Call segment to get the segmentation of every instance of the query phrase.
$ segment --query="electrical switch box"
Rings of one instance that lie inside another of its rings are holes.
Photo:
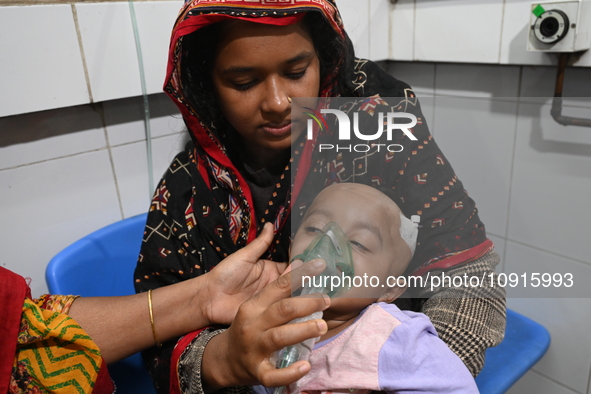
[[[574,52],[586,50],[591,47],[591,0],[571,0],[569,1],[561,1],[534,3],[531,5],[530,24],[530,31],[528,37],[527,50],[537,52]]]

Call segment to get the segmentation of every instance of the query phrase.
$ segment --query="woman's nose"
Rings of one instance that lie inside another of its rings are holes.
[[[290,111],[291,107],[289,92],[277,78],[271,78],[266,85],[261,105],[263,112],[280,114],[284,114]]]

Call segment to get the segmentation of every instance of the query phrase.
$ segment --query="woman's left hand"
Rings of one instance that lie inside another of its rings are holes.
[[[200,277],[205,287],[205,292],[200,293],[206,297],[195,301],[202,309],[204,317],[212,324],[230,324],[234,319],[240,305],[267,285],[275,280],[282,274],[286,267],[287,263],[278,263],[258,258],[267,251],[273,241],[273,227],[271,223],[267,223],[258,237],[243,248],[227,257],[208,273]]]

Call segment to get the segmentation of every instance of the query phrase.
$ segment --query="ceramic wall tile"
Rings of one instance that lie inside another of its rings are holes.
[[[534,370],[530,370],[507,391],[507,394],[521,394],[525,393],[548,394],[577,394],[577,392],[567,388],[555,382]]]
[[[591,50],[586,50],[588,51],[583,52],[580,56],[575,63],[575,66],[580,67],[591,67]]]
[[[93,100],[96,102],[141,95],[141,86],[137,55],[129,6],[128,2],[102,2],[100,3],[81,3],[75,4],[90,83]]]
[[[133,216],[147,211],[154,191],[149,189],[146,145],[144,141],[123,145],[112,148],[113,159],[122,206],[125,217]],[[177,153],[183,149],[188,137],[187,133],[177,134],[179,133],[159,138],[154,138],[152,142],[153,158],[154,187],[156,186]]]
[[[0,119],[0,169],[10,168],[103,148],[106,146],[105,133],[100,115],[94,111],[90,105],[76,106],[1,118]]]
[[[122,145],[111,148],[120,199],[124,217],[130,217],[148,211],[153,191],[149,190],[148,179],[146,147],[145,141]]]
[[[90,102],[71,6],[63,4],[61,5],[9,6],[0,7],[0,63],[2,67],[2,76],[0,83],[0,117],[81,104]]]
[[[434,134],[438,144],[472,198],[476,201],[480,216],[489,232],[501,237],[505,237],[507,220],[515,127],[516,107],[514,103],[502,101],[445,97],[436,97]]]
[[[456,64],[438,64],[436,67],[436,75],[435,94],[464,97],[477,97],[507,99],[518,97],[519,93],[519,68],[511,66]]]
[[[141,141],[146,139],[146,134],[144,122],[144,104],[143,97],[130,97],[130,98],[108,101],[103,104],[106,125],[108,133],[110,146],[115,146],[127,143]],[[162,93],[148,96],[149,102],[151,132],[153,137],[158,137],[183,131],[185,127],[179,112],[172,100]]]
[[[116,146],[127,143],[141,141],[146,139],[144,123],[144,110],[142,97],[131,97],[123,99],[111,100],[102,103],[109,142],[109,146]]]
[[[520,95],[521,101],[542,102],[552,103],[550,98],[554,96],[554,90],[556,78],[556,67],[530,66],[524,66],[522,69],[522,73],[520,89]]]
[[[186,132],[186,127],[180,113],[178,108],[168,96],[162,93],[162,94],[149,95],[149,103],[151,114],[151,122],[152,138],[160,137],[181,132]]]
[[[416,0],[414,55],[415,60],[424,61],[464,62],[481,63],[498,63],[503,12],[503,0]]]
[[[586,225],[591,219],[591,212],[588,208],[588,202],[591,195],[591,147],[588,143],[589,138],[584,129],[568,128],[555,123],[550,117],[547,107],[522,102],[519,112],[512,183],[508,238],[526,244],[574,259],[587,262],[591,253]]]
[[[44,279],[45,268],[52,257],[73,242],[102,227],[121,219],[121,215],[108,151],[103,149],[96,151],[7,170],[0,171],[0,194],[3,200],[0,213],[4,223],[10,224],[9,228],[5,226],[0,239],[0,247],[3,252],[3,266],[31,279],[32,296],[38,296],[48,291]]]
[[[162,93],[166,73],[170,36],[179,11],[184,3],[184,1],[174,0],[176,1],[144,1],[134,2],[141,45],[146,81],[147,94]]]
[[[369,9],[369,0],[339,0],[338,6],[344,23],[345,28],[354,45],[356,56],[362,58],[369,58],[370,54],[370,32]]]
[[[420,98],[422,96],[435,96],[435,69],[436,65],[432,63],[408,62],[396,61],[387,62],[387,71],[396,78],[409,84]]]
[[[558,144],[568,144],[572,146],[585,147],[591,148],[591,133],[588,128],[577,126],[564,126],[557,123],[551,116],[551,104],[544,104],[546,105],[532,106],[538,110],[543,124],[542,129],[542,137],[545,142],[555,142]],[[591,108],[574,107],[563,105],[562,110],[562,115],[583,119],[591,119]]]
[[[125,2],[115,3],[76,4],[91,83],[94,101],[99,101],[141,95],[141,87],[139,65],[129,4]],[[182,1],[152,1],[148,2],[135,2],[134,5],[142,54],[147,93],[150,94],[162,92],[166,71],[170,34],[178,13],[183,3]]]
[[[544,103],[551,104],[554,94],[557,75],[556,67],[527,66],[523,68],[521,83],[520,100],[525,102]],[[564,106],[580,107],[591,108],[591,68],[584,68],[568,67],[565,72],[562,94]],[[591,118],[591,111],[584,117]]]
[[[369,28],[369,59],[375,61],[386,60],[390,58],[390,11],[391,5],[389,0],[369,0],[369,14],[368,18]]]
[[[389,60],[411,61],[414,59],[414,46],[415,24],[415,0],[399,0],[391,6],[390,17],[390,52]]]
[[[571,389],[581,393],[586,392],[591,364],[591,344],[588,340],[588,333],[591,328],[591,298],[532,298],[533,290],[522,289],[518,291],[508,291],[508,307],[538,322],[549,330],[551,337],[551,344],[545,356],[534,366],[534,370]],[[591,279],[591,267],[581,263],[536,249],[509,241],[507,245],[505,267],[505,272],[527,272],[530,277],[532,272],[543,273],[573,273],[573,280],[580,285],[588,289],[588,284]],[[513,298],[514,294],[519,294],[520,298]]]

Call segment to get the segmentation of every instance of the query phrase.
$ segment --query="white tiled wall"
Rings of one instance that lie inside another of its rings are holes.
[[[356,53],[358,53],[360,57],[369,58],[371,46],[370,46],[370,8],[370,0],[339,0],[339,9],[344,22],[345,28],[351,39],[354,45]],[[373,18],[376,15],[371,15]]]
[[[135,96],[142,93],[129,2],[121,1],[30,6],[0,6],[0,90],[12,92],[11,96],[3,95],[0,103],[0,116],[16,114]],[[556,56],[552,54],[529,53],[525,50],[532,0],[379,0],[339,0],[338,4],[347,30],[354,43],[358,56],[373,60],[432,61],[460,63],[520,64],[541,65],[556,64]],[[151,94],[161,91],[165,74],[170,31],[183,0],[135,1],[134,6],[143,58],[147,92]],[[576,66],[591,66],[591,53],[586,53],[574,62]],[[19,29],[24,25],[35,26],[37,29]],[[81,34],[79,41],[76,26]]]
[[[84,49],[93,101],[103,101],[142,94],[139,69],[130,10],[128,2],[106,3],[84,3],[75,5],[80,29],[82,45]],[[172,27],[181,3],[177,1],[162,1],[160,2],[139,2],[134,5],[137,20],[148,93],[160,92],[165,78],[166,62]]]
[[[38,6],[16,6],[0,7],[0,93],[0,116],[29,112],[68,106],[90,102],[85,78],[83,65],[70,5],[40,5]]]
[[[89,106],[78,106],[59,109],[59,116],[55,116],[56,111],[47,111],[31,113],[27,116],[14,116],[0,118],[0,128],[2,134],[0,146],[0,170],[44,161],[104,148],[106,143],[101,117]]]
[[[139,71],[131,18],[128,3],[84,3],[75,5],[80,28],[81,40],[86,60],[93,100],[97,102],[130,96],[137,96],[142,94]]]
[[[529,28],[532,0],[398,0],[394,2],[388,0],[338,0],[345,24],[361,52],[360,56],[369,56],[371,60],[427,61],[530,65],[556,65],[557,57],[553,54],[527,52],[526,47]],[[591,67],[591,50],[581,54],[574,61],[574,66]],[[384,24],[386,10],[389,12],[388,28]],[[368,40],[368,50],[360,46]],[[386,45],[390,47],[384,59]],[[369,1],[369,15],[366,9]],[[385,37],[386,32],[390,38]]]
[[[389,59],[394,59],[403,61],[406,60],[410,61],[414,60],[414,54],[415,8],[415,4],[414,0],[398,0],[395,4],[391,5],[390,18],[390,46]]]
[[[528,65],[556,65],[556,56],[552,54],[526,52],[526,47],[529,28],[532,0],[398,0],[390,8],[390,60],[399,60],[507,64]],[[575,62],[575,66],[591,67],[591,51],[587,51]],[[373,20],[370,19],[370,41],[374,40]],[[386,3],[390,0],[380,0]]]
[[[33,294],[39,295],[46,291],[44,276],[45,267],[50,258],[66,246],[86,234],[121,218],[116,190],[107,150],[103,149],[4,170],[0,171],[0,187],[3,203],[0,209],[3,225],[1,245],[3,250],[2,265],[22,275],[33,279],[31,285]]]
[[[496,101],[454,97],[437,97],[435,108],[435,120],[436,138],[442,150],[451,162],[457,174],[472,197],[477,201],[480,214],[490,233],[502,237],[506,236],[507,216],[509,205],[510,183],[512,166],[513,146],[506,142],[514,139],[515,130],[516,106],[514,102]],[[467,145],[477,149],[466,149]]]
[[[112,147],[113,161],[124,217],[130,217],[147,211],[150,203],[151,192],[148,181],[147,170],[146,142],[144,141]],[[156,185],[177,152],[182,151],[189,135],[185,133],[178,133],[154,139],[152,147],[153,151],[153,159],[154,185]]]
[[[11,92],[0,96],[0,117],[5,116],[141,95],[141,87],[136,48],[129,5],[127,1],[113,2],[12,6],[0,6],[0,92]],[[183,0],[178,0],[134,2],[145,72],[147,93],[151,94],[161,92],[165,77],[167,56],[171,30]],[[81,40],[76,32],[78,26]]]
[[[110,223],[147,211],[152,191],[148,188],[148,176],[141,96],[98,104],[73,107],[0,118],[0,194],[3,203],[0,207],[0,217],[4,224],[0,239],[0,247],[3,251],[2,266],[32,279],[32,295],[40,295],[47,291],[44,278],[45,266],[55,254],[76,240]],[[155,183],[159,179],[176,153],[182,149],[188,139],[176,108],[164,94],[150,97],[151,123],[155,131],[152,141]]]
[[[435,104],[433,120],[428,122],[437,141],[471,196],[475,199],[488,232],[502,258],[498,272],[572,272],[579,286],[586,288],[591,281],[591,249],[587,224],[591,219],[591,128],[559,126],[549,115],[555,72],[554,67],[507,66],[398,62],[388,64],[389,73],[416,86],[419,98]],[[587,298],[563,299],[515,298],[509,297],[509,307],[543,324],[551,332],[552,342],[547,355],[509,392],[516,393],[590,393],[591,349],[587,335],[591,329],[591,300]],[[568,68],[563,92],[565,96],[591,96],[590,86],[591,68]],[[587,98],[566,98],[563,114],[591,118],[591,101]],[[529,293],[510,292],[509,295],[527,297]]]
[[[464,0],[420,0],[416,1],[414,53],[414,60],[457,62],[497,63],[498,61],[502,23],[503,0],[484,1]]]

